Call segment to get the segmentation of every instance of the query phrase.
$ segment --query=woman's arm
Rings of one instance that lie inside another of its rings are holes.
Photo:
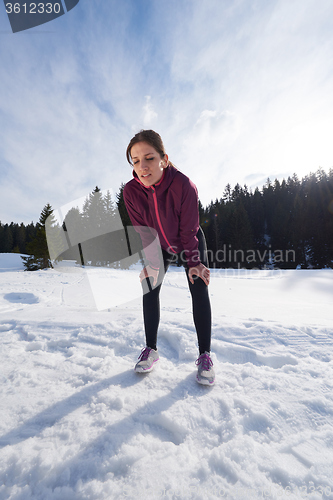
[[[200,253],[198,249],[198,240],[197,235],[199,227],[198,196],[196,186],[188,179],[189,182],[184,186],[182,200],[180,222],[180,233],[181,239],[189,269],[188,275],[191,283],[194,284],[193,276],[199,276],[208,286],[210,279],[210,271],[200,260]]]
[[[189,267],[196,267],[200,262],[200,256],[198,248],[198,244],[197,233],[199,229],[198,195],[196,186],[188,179],[183,185],[180,218],[180,235],[183,249],[185,253],[185,257]]]
[[[144,254],[149,265],[154,269],[159,269],[161,265],[161,252],[158,235],[156,230],[148,227],[142,215],[137,209],[135,205],[135,197],[131,195],[128,188],[125,187],[123,193],[125,205],[134,228],[140,236],[142,242]]]

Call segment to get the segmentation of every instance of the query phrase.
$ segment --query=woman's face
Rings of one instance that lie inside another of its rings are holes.
[[[130,152],[133,164],[133,167],[140,181],[147,187],[151,186],[157,183],[161,180],[163,173],[163,169],[167,166],[168,156],[166,155],[162,158],[155,148],[145,142],[138,142],[132,147]]]

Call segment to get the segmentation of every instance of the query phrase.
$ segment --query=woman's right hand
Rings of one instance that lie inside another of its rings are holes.
[[[154,269],[152,268],[148,265],[142,270],[139,276],[141,282],[145,279],[150,277],[153,278],[153,285],[154,287],[157,283],[159,273],[159,269]]]
[[[210,280],[210,271],[204,264],[200,263],[194,267],[191,267],[188,274],[190,282],[194,285],[193,275],[195,275],[201,278],[208,287]]]

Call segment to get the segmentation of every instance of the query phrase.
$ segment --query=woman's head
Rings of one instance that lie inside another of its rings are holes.
[[[127,161],[133,166],[131,151],[132,147],[136,144],[140,142],[144,142],[148,144],[154,148],[160,156],[162,160],[165,155],[165,151],[163,142],[160,135],[156,132],[152,130],[142,130],[136,134],[131,140],[127,148],[126,153]]]
[[[147,187],[151,186],[159,182],[162,177],[164,168],[168,167],[168,156],[165,152],[162,140],[159,134],[152,130],[142,130],[132,138],[127,148],[126,154],[128,162],[132,165],[135,172],[140,181]]]

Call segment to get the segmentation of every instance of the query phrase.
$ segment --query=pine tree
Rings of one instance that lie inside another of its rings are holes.
[[[26,238],[26,234],[25,227],[23,223],[21,223],[17,230],[17,238],[16,242],[20,253],[25,253]]]
[[[231,200],[231,185],[228,183],[225,188],[223,195],[223,200],[226,202],[230,202]]]
[[[3,253],[9,253],[12,251],[14,239],[13,238],[12,230],[10,225],[6,224],[3,226],[1,226],[0,237],[0,251]]]
[[[253,235],[250,220],[241,200],[239,204],[234,206],[229,220],[230,226],[229,240],[232,251],[232,258],[229,264],[233,267],[241,266],[244,267],[248,265],[247,260],[248,251],[253,250]],[[250,267],[253,267],[257,263],[252,258]]]
[[[264,208],[263,197],[258,188],[256,188],[254,192],[250,198],[250,206],[249,215],[253,231],[254,243],[259,247],[263,245],[265,228],[265,215]]]
[[[131,226],[132,224],[126,208],[123,196],[123,191],[125,186],[126,185],[122,183],[119,191],[116,196],[116,201],[117,207],[122,223],[124,227]]]
[[[52,264],[50,259],[46,236],[45,224],[48,217],[52,215],[53,210],[50,204],[47,204],[43,209],[40,216],[39,221],[37,224],[36,235],[33,240],[26,245],[27,251],[30,255],[29,257],[22,257],[24,264],[25,270],[32,271],[52,267]]]
[[[59,257],[59,260],[75,260],[77,264],[84,265],[84,261],[81,247],[81,243],[84,239],[84,230],[82,218],[78,207],[72,207],[67,213],[64,219],[62,226],[63,234],[66,240],[67,246],[69,248],[62,252]]]
[[[105,234],[106,230],[105,225],[103,196],[100,189],[96,186],[92,193],[87,198],[84,203],[82,212],[83,232],[84,238],[82,242],[82,251],[85,264],[96,265],[101,265],[103,260],[101,253],[101,240],[100,236]]]
[[[291,246],[295,253],[295,267],[299,266],[302,268],[307,268],[307,256],[306,233],[306,220],[304,216],[305,206],[305,201],[300,192],[295,194],[294,203],[291,216],[292,217],[291,224]]]

